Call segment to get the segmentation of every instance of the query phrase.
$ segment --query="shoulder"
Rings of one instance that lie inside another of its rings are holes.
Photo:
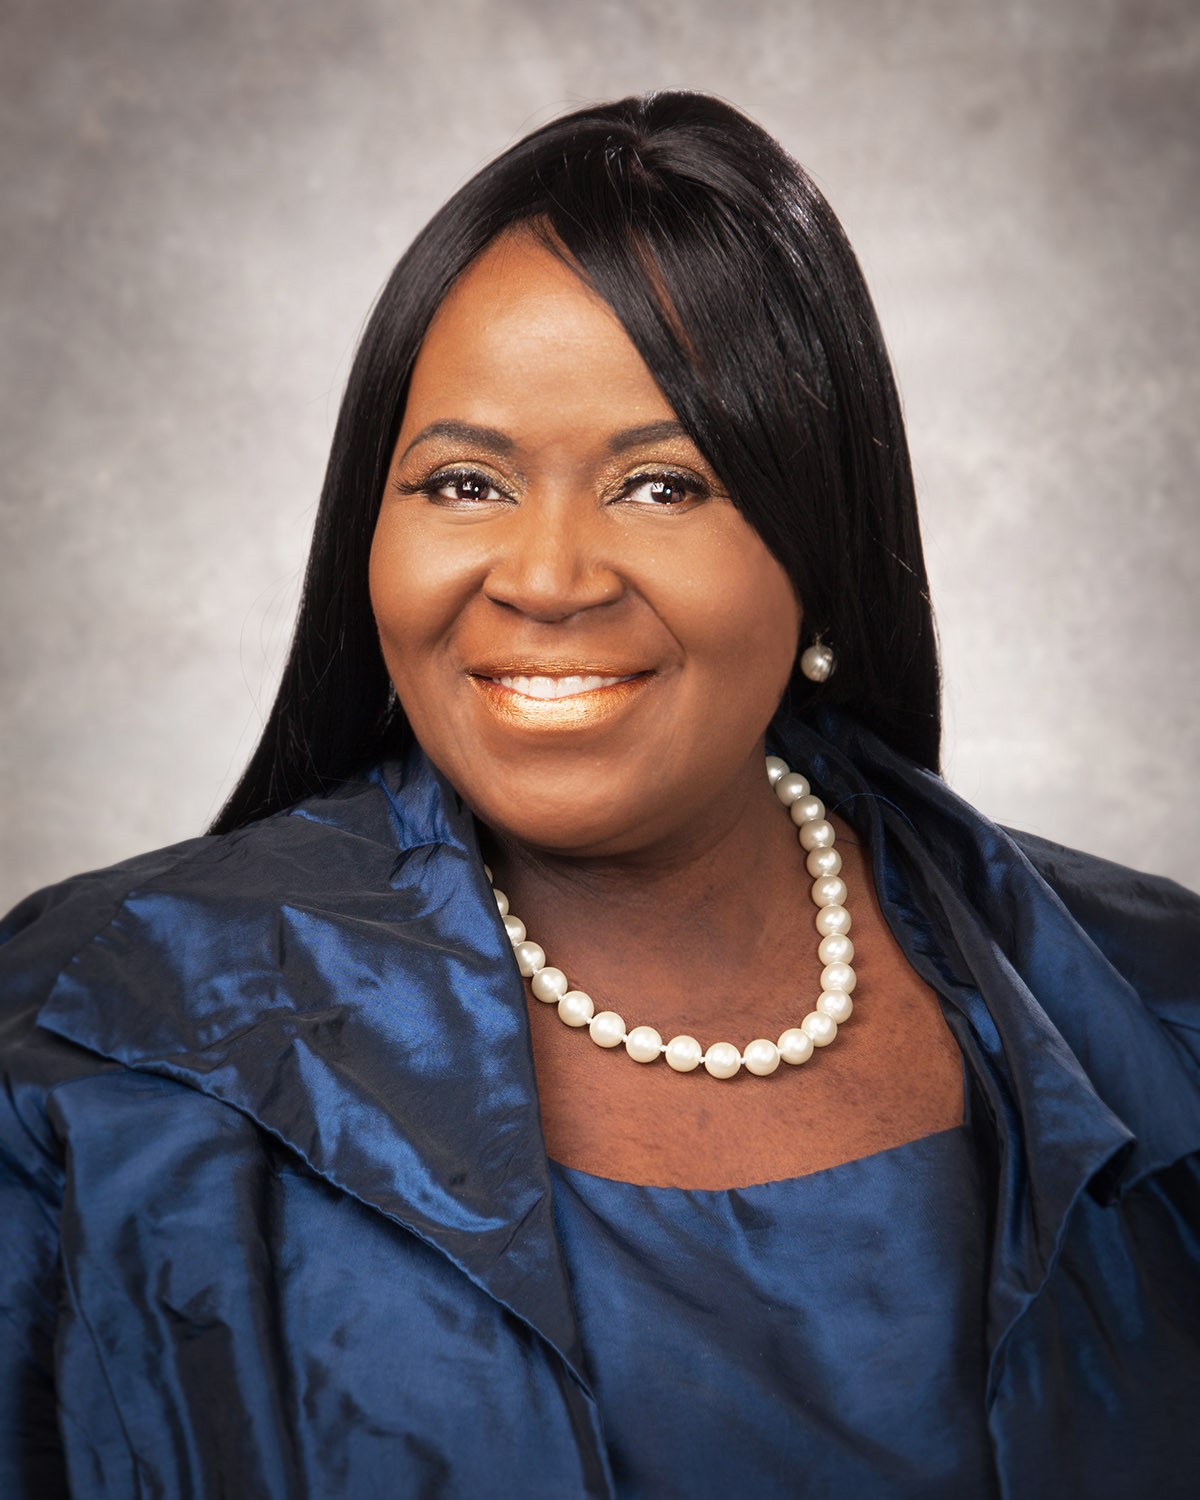
[[[0,1004],[11,1012],[14,995],[37,992],[77,954],[128,912],[150,927],[174,926],[182,903],[190,903],[193,917],[219,912],[222,919],[240,919],[337,880],[342,869],[371,860],[385,868],[395,858],[397,846],[390,818],[390,795],[379,776],[374,773],[343,785],[327,796],[311,798],[283,812],[225,834],[201,836],[66,879],[25,898],[0,923]]]
[[[199,837],[64,880],[24,899],[0,923],[0,1069],[8,1099],[19,1108],[47,1098],[59,1084],[114,1070],[118,1036],[166,1037],[181,1008],[188,1007],[211,1022],[222,977],[267,967],[280,942],[280,927],[290,909],[320,909],[328,893],[354,886],[386,889],[397,855],[390,791],[374,772],[331,793],[227,834]],[[43,1024],[47,1011],[77,1003],[84,995],[94,1021],[83,1047]]]
[[[1166,878],[1135,870],[1037,836],[998,825],[954,792],[941,777],[903,757],[856,726],[837,721],[841,764],[828,757],[842,790],[893,842],[915,900],[923,906],[948,948],[959,951],[968,967],[988,972],[994,994],[1002,999],[1017,989],[1040,1008],[1119,1117],[1127,1118],[1128,1095],[1141,1083],[1138,1118],[1167,1109],[1184,1096],[1196,1112],[1200,1080],[1200,897]],[[1194,1128],[1200,1141],[1200,1112]]]
[[[1080,923],[1106,939],[1121,926],[1147,927],[1158,937],[1176,938],[1196,953],[1200,944],[1200,896],[1170,878],[1144,872],[1019,830],[1004,829],[1047,883],[1052,886]]]
[[[63,880],[23,899],[0,923],[0,1056],[6,1096],[15,1109],[30,1103],[31,1090],[45,1097],[56,1085],[106,1069],[105,1060],[73,1048],[37,1027],[38,1012],[83,951],[102,938],[114,926],[131,891],[149,888],[188,862],[205,841],[193,840]]]
[[[1005,830],[1045,884],[1053,891],[1083,935],[1127,982],[1156,1016],[1179,1034],[1192,1054],[1200,1058],[1200,896],[1166,877],[1148,874],[1022,831]]]

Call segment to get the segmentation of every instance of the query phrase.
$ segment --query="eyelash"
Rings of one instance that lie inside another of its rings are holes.
[[[709,498],[711,492],[708,486],[698,479],[678,471],[667,469],[645,471],[632,476],[624,482],[622,496],[627,496],[630,492],[647,484],[660,484],[664,483],[676,486],[688,492],[686,499],[699,500]],[[665,505],[652,507],[667,509],[682,508],[672,505]]]
[[[504,496],[504,492],[488,476],[480,471],[465,467],[457,467],[437,471],[426,479],[412,483],[405,483],[397,480],[395,486],[399,493],[407,495],[423,495],[432,500],[440,499],[438,492],[454,482],[477,481],[485,487],[496,489]]]
[[[504,499],[512,499],[491,478],[481,471],[468,467],[454,467],[439,470],[425,479],[414,483],[395,482],[395,488],[399,493],[407,495],[423,495],[432,500],[442,499],[447,504],[469,504],[477,502],[465,501],[448,501],[438,493],[452,484],[470,480],[498,491]],[[698,479],[683,472],[669,469],[653,469],[640,472],[629,477],[622,486],[621,499],[646,484],[667,484],[687,491],[684,501],[677,504],[664,504],[648,508],[679,509],[689,500],[709,498],[711,492],[708,486]]]

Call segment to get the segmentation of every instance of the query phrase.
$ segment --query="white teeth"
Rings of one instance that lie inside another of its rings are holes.
[[[626,680],[621,677],[608,677],[596,675],[574,675],[561,677],[537,676],[507,676],[494,679],[501,685],[525,696],[537,699],[548,700],[563,698],[593,691]]]

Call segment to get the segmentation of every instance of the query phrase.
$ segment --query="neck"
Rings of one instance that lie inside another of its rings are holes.
[[[481,839],[497,885],[508,893],[511,907],[550,956],[575,981],[600,993],[650,987],[670,997],[694,989],[697,974],[708,976],[704,991],[717,1004],[728,1005],[729,984],[745,985],[747,969],[772,947],[781,931],[801,933],[805,950],[813,944],[807,875],[793,825],[768,784],[758,755],[731,788],[700,817],[643,847],[617,856],[576,857],[541,850],[485,829]]]

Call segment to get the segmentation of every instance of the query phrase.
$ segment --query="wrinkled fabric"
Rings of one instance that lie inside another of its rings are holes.
[[[0,1494],[16,1496],[609,1496],[619,1492],[555,1219],[521,983],[485,878],[470,814],[416,749],[331,792],[231,835],[199,839],[39,892],[6,919],[0,951],[0,1315]],[[771,741],[867,840],[883,913],[912,966],[937,991],[977,1101],[986,1233],[980,1400],[999,1494],[1006,1497],[1192,1495],[1200,1469],[1200,1003],[1200,900],[1175,885],[998,828],[846,718],[825,712],[810,723],[777,723]],[[922,1495],[922,1485],[877,1445],[853,1469],[797,1494]],[[960,1317],[950,1286],[934,1321]],[[689,1494],[718,1494],[698,1472]]]
[[[683,1500],[698,1494],[789,1500],[799,1494],[987,1500],[996,1490],[985,1410],[984,1276],[987,1228],[981,1176],[968,1124],[811,1175],[721,1191],[650,1187],[613,1181],[551,1162],[556,1224],[569,1268],[588,1372],[598,1401],[617,1487],[628,1500]]]

